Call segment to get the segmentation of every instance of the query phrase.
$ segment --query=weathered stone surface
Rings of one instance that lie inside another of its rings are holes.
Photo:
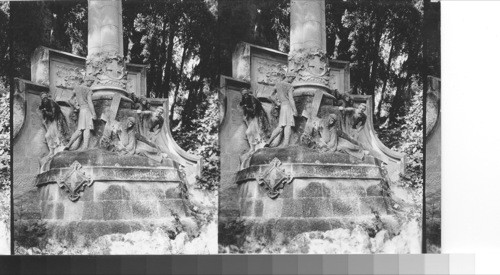
[[[305,217],[331,217],[333,212],[332,211],[332,205],[329,199],[317,198],[304,198],[306,199],[302,199],[303,211],[304,218]]]
[[[186,216],[187,210],[185,205],[183,201],[179,199],[177,200],[165,200],[159,201],[159,212],[160,218],[171,217],[172,217],[172,212],[180,216]]]
[[[302,200],[296,199],[292,199],[284,198],[283,201],[283,209],[281,217],[303,217],[303,209]]]
[[[252,200],[245,200],[247,201],[242,201],[241,206],[241,215],[244,216],[255,216],[254,205],[254,201]]]
[[[24,94],[25,94],[26,114],[24,118],[24,124],[20,130],[16,138],[13,142],[13,154],[14,158],[13,165],[13,174],[14,186],[13,191],[16,196],[28,192],[35,185],[35,176],[39,170],[39,159],[48,154],[48,148],[45,142],[45,133],[43,125],[41,113],[37,110],[40,103],[40,93],[49,91],[45,88],[31,84],[26,84]]]
[[[158,218],[160,216],[159,213],[159,209],[158,202],[156,201],[134,201],[130,202],[132,209],[132,213],[134,218],[137,219]]]
[[[113,166],[118,168],[123,167],[151,168],[154,167],[165,167],[166,165],[154,161],[148,158],[136,155],[132,156],[119,155],[99,149],[90,149],[92,150],[80,151],[65,151],[57,154],[52,161],[50,167],[51,169],[58,168],[63,168],[70,167],[73,162],[76,161],[80,162],[82,166],[105,167]],[[171,165],[166,167],[172,167]]]
[[[375,163],[373,157],[367,157],[363,160],[350,158],[350,155],[334,152],[326,152],[307,148],[299,146],[291,146],[286,148],[264,148],[257,150],[251,159],[250,165],[265,165],[271,162],[274,158],[278,158],[283,163],[298,163],[321,164],[326,164],[330,163],[335,164],[370,164],[374,165]]]
[[[360,214],[363,215],[372,215],[372,211],[376,211],[381,214],[387,214],[387,206],[383,197],[368,197],[364,198],[360,198]]]
[[[383,196],[383,190],[381,186],[379,185],[371,185],[373,186],[369,186],[366,191],[367,192],[367,196]]]
[[[283,199],[292,198],[294,197],[294,187],[292,183],[287,183],[289,184],[284,185],[283,189],[280,190],[281,192],[279,196],[279,197]]]
[[[256,199],[254,208],[255,210],[255,217],[262,217],[263,215],[263,208],[264,208],[262,200],[257,200]]]
[[[103,204],[99,202],[84,202],[84,204],[83,215],[82,220],[103,220],[104,218],[104,213]]]
[[[262,201],[264,205],[263,210],[263,217],[266,218],[277,218],[281,217],[283,209],[283,199],[279,198],[275,199],[271,199],[267,197],[262,197]]]
[[[55,204],[52,202],[41,202],[41,218],[44,219],[54,219],[56,218],[55,209]]]
[[[234,78],[249,82],[251,78],[250,75],[250,45],[246,43],[239,43],[233,53],[232,60],[232,74]]]
[[[64,219],[65,209],[65,207],[63,203],[58,203],[56,206],[56,218],[60,220]]]
[[[323,189],[323,185],[319,182],[313,181],[298,180],[295,180],[292,185],[294,190],[294,197],[297,198],[324,197]]]
[[[247,189],[247,198],[259,198],[260,196],[265,194],[265,192],[264,188],[259,185],[258,182],[254,181],[250,181],[246,183]]]
[[[94,199],[94,189],[92,184],[90,187],[86,187],[84,191],[81,194],[80,192],[80,196],[79,200],[82,201],[93,201]]]
[[[132,219],[133,217],[132,212],[132,208],[129,201],[103,201],[98,203],[102,204],[103,210],[103,216],[104,220],[125,220]]]
[[[352,215],[354,216],[359,214],[359,199],[355,198],[351,198],[338,197],[330,199],[330,200],[332,207],[332,212],[333,216],[347,216]]]
[[[334,222],[338,222],[335,220],[333,221],[329,219],[310,219],[309,222],[309,229],[308,231],[324,231],[331,230],[332,228],[332,223]],[[302,231],[302,232],[306,232],[307,231]]]
[[[235,217],[239,215],[239,204],[238,200],[239,200],[238,194],[239,186],[233,183],[231,184],[224,185],[221,183],[219,194],[219,201],[224,203],[219,203],[219,217],[223,216],[226,217]],[[221,176],[221,181],[222,181],[224,177],[223,173]]]
[[[162,200],[166,199],[166,191],[171,190],[172,186],[164,186],[164,184],[155,182],[138,182],[128,185],[124,185],[124,192],[128,192],[130,200]]]
[[[77,221],[82,220],[84,208],[84,203],[80,202],[73,202],[68,200],[63,202],[59,202],[57,206],[60,207],[59,205],[63,205],[64,209],[64,212],[63,219],[69,221]]]
[[[122,200],[123,198],[122,190],[122,186],[118,184],[96,184],[94,185],[95,199],[96,201],[117,200]]]
[[[351,180],[341,180],[337,181],[332,181],[324,184],[326,192],[330,194],[330,197],[349,196],[347,197],[357,196],[362,197],[366,196],[366,191],[364,187],[363,181]]]
[[[356,219],[348,218],[287,218],[275,219],[247,219],[246,235],[252,236],[260,241],[271,244],[272,243],[281,243],[286,244],[293,238],[302,233],[318,231],[323,232],[330,230],[339,228],[352,229],[356,226]]]
[[[48,184],[39,188],[39,199],[42,201],[57,201],[61,200],[61,195],[64,195],[64,193],[57,184]]]
[[[170,184],[166,187],[166,191],[164,192],[166,200],[167,199],[180,199],[181,194],[179,186],[176,182],[175,184]]]
[[[280,165],[280,168],[284,174],[288,175],[292,178],[306,178],[315,179],[319,178],[330,179],[368,179],[379,180],[383,178],[377,166],[358,165],[360,166],[352,165],[324,164],[304,163],[285,163]],[[236,183],[242,183],[249,180],[256,180],[262,175],[263,171],[269,168],[269,165],[257,165],[255,166],[251,166],[242,170],[237,172],[236,179]],[[291,184],[293,185],[293,180]]]

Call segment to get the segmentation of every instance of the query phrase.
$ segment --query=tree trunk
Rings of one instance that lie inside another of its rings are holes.
[[[160,98],[165,98],[164,93],[163,84],[162,86],[162,81],[164,73],[164,65],[167,61],[167,58],[164,51],[166,43],[166,39],[167,31],[166,33],[167,22],[165,22],[166,18],[164,18],[164,20],[161,33],[161,40],[159,48],[159,59],[156,73],[156,77],[157,81],[154,82],[156,82],[158,86],[156,88],[156,95]]]
[[[381,16],[375,16],[375,20],[376,20],[375,24],[374,37],[374,43],[371,54],[372,65],[371,68],[371,74],[369,79],[368,88],[367,94],[372,95],[374,99],[375,94],[375,90],[377,81],[377,76],[379,60],[380,43],[385,23],[385,16],[379,17]],[[375,108],[375,102],[376,101],[372,100],[372,110],[376,109]]]
[[[390,73],[390,66],[392,61],[393,55],[394,45],[394,41],[396,37],[396,34],[394,34],[391,44],[388,60],[386,67],[385,72],[383,83],[383,87],[382,87],[380,99],[377,110],[377,120],[380,124],[381,116],[382,105],[385,98],[385,93]]]
[[[173,18],[170,22],[169,39],[169,43],[167,49],[167,53],[164,77],[162,87],[162,93],[164,98],[167,98],[169,94],[171,77],[172,74],[171,71],[173,55],[173,47],[176,29],[176,26],[174,21]]]
[[[172,124],[173,120],[173,117],[174,111],[176,104],[176,98],[177,98],[180,87],[181,79],[178,79],[177,83],[176,84],[176,88],[172,102],[172,105],[170,111],[169,118]],[[186,56],[188,47],[189,44],[187,42],[184,46],[183,50],[179,72],[181,72],[178,74],[182,75]]]

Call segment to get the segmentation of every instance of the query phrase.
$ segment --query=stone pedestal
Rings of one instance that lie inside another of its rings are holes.
[[[181,186],[183,177],[173,162],[162,164],[156,163],[145,157],[137,156],[118,156],[99,150],[90,150],[82,152],[64,152],[57,154],[51,162],[49,170],[37,176],[36,182],[39,192],[42,219],[47,222],[55,238],[63,239],[72,242],[80,242],[79,238],[94,239],[103,235],[115,233],[127,233],[138,230],[146,230],[151,226],[168,228],[173,226],[174,215],[178,216],[188,224],[195,225],[191,218],[187,217],[187,209],[181,197]]]
[[[292,238],[300,233],[314,231],[324,231],[339,228],[347,228],[352,221],[358,224],[373,222],[374,211],[379,214],[385,219],[392,220],[387,202],[388,196],[379,167],[373,157],[367,157],[363,160],[356,159],[346,154],[338,153],[324,153],[314,152],[298,147],[283,149],[262,149],[256,152],[252,158],[250,167],[238,172],[236,181],[239,186],[238,198],[240,215],[247,223],[247,234],[273,241],[279,236],[287,238]],[[281,181],[282,185],[277,190],[279,195],[272,195],[268,187]]]

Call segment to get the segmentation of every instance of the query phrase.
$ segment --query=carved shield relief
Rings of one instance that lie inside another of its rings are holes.
[[[58,186],[64,190],[68,193],[68,198],[74,202],[78,200],[84,191],[86,187],[90,187],[93,183],[93,179],[82,171],[82,165],[76,160],[70,167],[70,171],[60,177],[57,181]]]
[[[281,190],[285,187],[286,184],[290,183],[293,179],[290,174],[285,171],[281,166],[282,164],[280,160],[275,157],[269,164],[269,166],[257,178],[257,182],[266,190],[269,197],[273,199],[277,198],[281,194]]]

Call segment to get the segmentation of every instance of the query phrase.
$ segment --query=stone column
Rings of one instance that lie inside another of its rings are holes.
[[[328,60],[326,56],[326,35],[325,12],[325,0],[291,0],[291,12],[290,16],[291,20],[290,24],[291,28],[290,36],[289,73],[295,74],[296,78],[293,84],[297,93],[306,92],[313,95],[317,91],[323,91],[329,87],[329,71]]]
[[[291,28],[290,39],[290,51],[292,52],[303,49],[315,48],[326,51],[326,39],[325,16],[325,0],[291,0],[291,15],[290,13],[291,20],[290,24]]]
[[[88,0],[88,44],[87,69],[87,76],[92,77],[95,81],[92,87],[95,92],[108,94],[117,92],[121,93],[125,93],[126,83],[126,76],[123,51],[122,5],[121,0]]]

